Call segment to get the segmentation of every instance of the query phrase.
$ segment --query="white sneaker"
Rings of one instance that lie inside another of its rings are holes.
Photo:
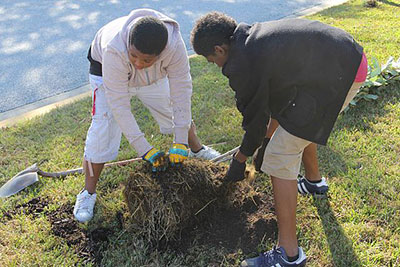
[[[202,149],[196,153],[195,153],[190,150],[189,153],[189,157],[200,158],[208,160],[210,160],[217,157],[221,155],[219,152],[210,147],[203,145]]]
[[[73,213],[76,219],[80,222],[86,222],[93,218],[93,211],[96,200],[96,193],[92,194],[89,194],[87,190],[82,190],[77,196],[77,197]]]

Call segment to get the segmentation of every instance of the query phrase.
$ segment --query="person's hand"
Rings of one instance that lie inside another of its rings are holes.
[[[154,148],[151,148],[147,153],[142,156],[143,160],[151,164],[153,173],[154,172],[165,171],[167,167],[168,163],[167,159],[166,158],[165,153]]]
[[[173,143],[169,151],[169,161],[172,166],[180,166],[183,161],[187,159],[188,155],[188,146],[184,144],[177,143]]]
[[[225,180],[229,182],[234,182],[243,180],[245,177],[246,164],[245,161],[245,156],[239,151],[232,159],[229,168],[225,177]]]
[[[262,145],[258,148],[253,157],[253,162],[256,171],[260,172],[262,163],[263,161],[265,151],[268,144],[270,140],[270,138],[264,138]]]

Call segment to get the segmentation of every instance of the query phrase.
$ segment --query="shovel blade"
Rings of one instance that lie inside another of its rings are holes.
[[[11,179],[3,185],[0,189],[0,197],[4,198],[13,195],[27,187],[38,181],[38,176],[37,172],[26,172],[28,173],[18,174]]]

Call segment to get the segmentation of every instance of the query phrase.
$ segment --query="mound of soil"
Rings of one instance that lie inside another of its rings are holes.
[[[204,219],[215,206],[221,204],[221,199],[226,199],[226,195],[230,192],[231,185],[222,183],[226,170],[225,166],[216,165],[209,162],[191,159],[186,161],[184,165],[180,167],[170,167],[166,172],[152,173],[149,164],[138,164],[134,171],[126,181],[124,192],[125,199],[131,215],[133,231],[138,235],[143,236],[149,243],[156,244],[161,241],[167,241],[175,239],[177,232],[190,226]]]
[[[227,169],[226,165],[216,164],[206,161],[192,159],[187,161],[181,168],[170,168],[167,172],[154,174],[146,164],[139,165],[127,180],[125,186],[124,193],[131,215],[132,230],[137,234],[144,236],[151,244],[156,245],[159,249],[172,247],[183,252],[191,246],[195,240],[196,244],[220,247],[233,251],[239,248],[246,253],[253,251],[262,240],[275,238],[277,231],[277,225],[273,210],[273,201],[271,195],[255,192],[248,180],[237,183],[227,183],[224,179]]]

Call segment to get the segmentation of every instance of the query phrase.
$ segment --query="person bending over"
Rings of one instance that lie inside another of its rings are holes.
[[[222,68],[222,72],[229,80],[230,87],[235,91],[236,105],[243,117],[242,126],[245,132],[239,150],[233,157],[226,176],[227,180],[234,181],[243,180],[247,160],[263,142],[270,117],[276,119],[279,124],[265,150],[261,171],[271,176],[278,227],[278,237],[277,246],[257,257],[244,260],[240,266],[305,266],[307,257],[298,243],[296,235],[297,179],[304,149],[313,143],[325,145],[339,114],[349,103],[356,94],[366,77],[367,64],[363,49],[349,34],[340,29],[329,26],[320,22],[303,19],[289,19],[257,23],[251,25],[244,23],[237,24],[233,18],[218,12],[212,12],[203,16],[196,22],[191,34],[191,43],[196,53],[205,57]]]
[[[187,52],[179,30],[179,26],[177,22],[159,12],[149,9],[139,9],[132,11],[129,15],[115,19],[104,26],[98,31],[91,44],[88,54],[90,64],[89,79],[92,90],[92,122],[87,134],[85,145],[83,167],[85,174],[85,188],[78,194],[73,212],[76,219],[81,222],[89,221],[93,216],[93,210],[96,199],[96,185],[105,163],[117,158],[122,132],[139,156],[152,165],[153,171],[164,171],[168,162],[175,164],[180,164],[189,156],[211,159],[219,155],[217,151],[201,144],[197,136],[191,116],[191,106],[192,84]],[[174,141],[169,152],[169,159],[166,159],[164,152],[160,151],[148,142],[139,128],[131,110],[135,111],[136,107],[131,105],[131,97],[137,97],[150,111],[159,126],[161,133],[168,134],[174,134]]]

